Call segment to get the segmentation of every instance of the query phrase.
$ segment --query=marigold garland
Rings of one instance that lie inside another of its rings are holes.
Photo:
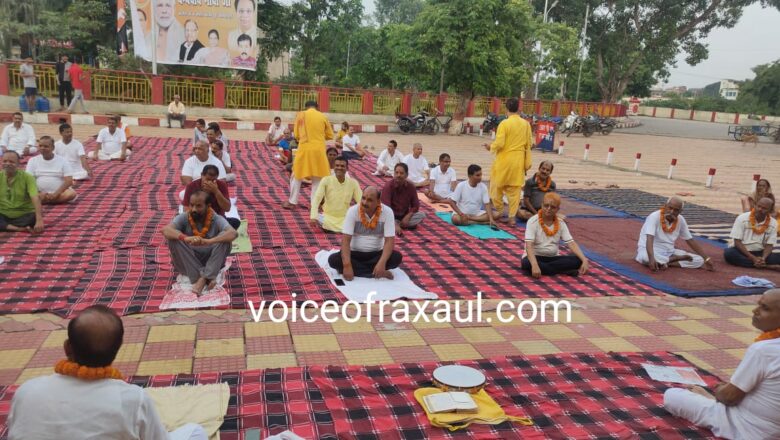
[[[368,229],[371,230],[375,229],[381,216],[382,208],[381,202],[377,207],[376,211],[373,217],[369,219],[363,209],[362,203],[359,206],[359,214],[360,220],[362,225]]]
[[[755,342],[780,338],[780,328],[776,329],[764,332],[757,337],[755,338]]]
[[[756,235],[762,235],[766,231],[770,224],[771,219],[769,215],[767,215],[762,225],[757,225],[755,214],[755,209],[751,209],[749,219],[751,228]]]
[[[78,378],[84,380],[117,379],[123,379],[123,376],[118,369],[111,366],[101,367],[87,367],[71,361],[64,359],[57,362],[55,366],[55,372],[59,374]]]
[[[188,214],[188,220],[190,225],[193,232],[193,236],[197,237],[201,237],[205,238],[211,226],[213,219],[213,210],[210,208],[208,208],[205,221],[204,223],[204,227],[200,230],[197,229],[196,223],[193,218],[192,213]]]
[[[552,183],[552,180],[550,176],[547,177],[546,183],[542,186],[541,179],[538,173],[534,176],[536,176],[536,182],[539,190],[543,192],[547,192],[550,188]]]
[[[679,216],[675,218],[674,222],[671,225],[667,227],[666,223],[665,212],[665,207],[660,208],[660,218],[662,229],[664,232],[668,233],[672,233],[676,228],[679,220]]]
[[[541,210],[538,214],[539,223],[542,229],[547,236],[551,237],[555,235],[559,232],[560,226],[560,222],[556,214],[554,221],[553,229],[551,230],[545,225]]]

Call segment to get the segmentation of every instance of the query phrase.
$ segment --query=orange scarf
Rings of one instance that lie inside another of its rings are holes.
[[[188,216],[188,220],[190,225],[193,232],[193,236],[205,238],[211,226],[213,219],[214,211],[210,208],[208,208],[205,221],[204,223],[204,227],[200,230],[197,229],[196,224],[191,213]]]
[[[552,183],[552,179],[549,175],[544,185],[542,184],[540,176],[538,174],[535,174],[536,180],[537,185],[539,190],[543,192],[547,192],[550,188]]]
[[[119,370],[111,366],[101,367],[88,367],[80,365],[77,363],[64,359],[57,362],[55,366],[55,372],[59,374],[78,378],[84,380],[115,379],[123,379],[123,377]]]
[[[377,207],[376,211],[373,217],[369,220],[363,209],[362,204],[359,204],[359,211],[358,213],[360,218],[361,224],[369,230],[375,229],[381,216],[382,209],[382,205],[380,202]]]
[[[551,237],[557,234],[559,230],[560,226],[560,222],[556,214],[554,221],[553,229],[551,230],[545,225],[541,210],[538,213],[539,224],[544,232],[546,236]]]
[[[671,225],[667,227],[666,223],[665,214],[665,207],[660,208],[660,220],[662,228],[663,231],[667,233],[671,233],[676,229],[679,219],[679,215]]]
[[[751,228],[756,235],[762,235],[766,230],[769,226],[771,220],[770,215],[767,215],[764,221],[761,225],[757,225],[755,214],[755,209],[751,209],[749,219]]]
[[[755,338],[755,342],[780,338],[780,328],[776,329],[764,332],[762,334]]]

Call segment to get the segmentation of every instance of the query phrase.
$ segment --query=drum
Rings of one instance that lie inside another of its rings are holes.
[[[448,365],[437,368],[433,373],[433,382],[436,387],[441,389],[446,392],[449,391],[461,391],[471,393],[476,393],[483,389],[486,383],[486,376],[481,372],[473,368],[459,365]]]

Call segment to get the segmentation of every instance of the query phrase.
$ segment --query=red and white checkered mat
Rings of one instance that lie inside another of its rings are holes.
[[[225,421],[220,430],[221,440],[240,440],[248,430],[260,430],[260,439],[289,429],[306,439],[439,439],[458,438],[481,439],[507,438],[594,439],[666,439],[714,438],[710,431],[696,427],[667,413],[662,406],[662,393],[671,385],[651,380],[640,364],[647,363],[660,365],[691,366],[685,360],[669,352],[633,353],[565,354],[487,359],[459,363],[481,369],[488,378],[487,391],[507,413],[532,418],[534,426],[524,426],[507,422],[499,425],[473,425],[461,431],[452,432],[430,426],[422,409],[412,395],[414,389],[431,385],[431,373],[440,363],[403,364],[372,367],[355,366],[339,367],[297,367],[233,373],[182,374],[131,378],[129,382],[145,387],[227,382],[231,395]],[[13,395],[17,386],[0,388],[0,439],[7,436],[6,421]],[[710,386],[718,382],[714,376],[700,370],[700,374]]]

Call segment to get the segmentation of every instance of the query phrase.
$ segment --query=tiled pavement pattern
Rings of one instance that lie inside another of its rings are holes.
[[[466,325],[454,324],[384,324],[364,322],[353,324],[252,323],[248,311],[195,311],[147,314],[125,317],[126,329],[125,342],[116,363],[126,375],[137,375],[236,370],[318,364],[378,364],[409,361],[450,360],[520,354],[538,354],[565,351],[640,351],[667,350],[680,353],[699,365],[725,378],[733,371],[756,332],[750,325],[750,314],[757,297],[739,297],[688,299],[665,296],[638,298],[599,298],[574,300],[574,322],[567,324],[502,325],[497,322]],[[734,213],[739,211],[739,194],[748,191],[754,173],[778,182],[777,168],[771,164],[780,151],[770,145],[747,147],[735,142],[632,135],[629,130],[608,136],[568,137],[564,155],[534,153],[534,169],[543,158],[555,161],[554,178],[560,188],[604,188],[610,185],[639,189],[666,197],[678,193],[696,204]],[[51,314],[0,316],[0,385],[19,383],[36,375],[49,374],[55,361],[61,357],[66,321]],[[480,147],[490,139],[473,136],[415,136],[364,134],[360,138],[379,152],[390,138],[397,138],[401,152],[408,153],[413,142],[423,142],[425,156],[432,162],[444,151],[453,155],[453,166],[462,178],[469,163],[482,163],[486,177],[490,173],[491,156]],[[144,128],[144,136],[191,136],[191,130]],[[230,139],[261,139],[265,133],[227,130]],[[73,126],[78,139],[96,134],[99,127]],[[717,167],[714,190],[703,187],[708,167]],[[35,126],[37,135],[57,135],[56,125]],[[679,161],[674,180],[664,178],[672,157]],[[616,147],[614,167],[603,166],[609,146]],[[642,152],[641,174],[631,170],[636,152]],[[589,162],[581,161],[585,142],[591,145]],[[739,162],[734,161],[735,153],[741,153]]]
[[[248,311],[186,311],[136,315],[123,318],[126,326],[125,342],[116,360],[116,366],[126,375],[142,375],[231,371],[304,365],[349,364],[367,365],[444,360],[474,359],[509,355],[607,351],[670,351],[679,353],[698,365],[724,378],[733,372],[748,345],[757,334],[750,324],[750,316],[756,296],[688,300],[672,297],[650,298],[609,298],[577,299],[570,323],[499,323],[494,312],[485,312],[482,323],[471,324],[423,322],[406,324],[380,323],[375,315],[371,321],[325,323],[273,322],[266,317],[260,322],[253,322]],[[50,314],[10,315],[0,317],[0,385],[19,383],[36,376],[50,374],[53,364],[62,357],[67,321]]]

